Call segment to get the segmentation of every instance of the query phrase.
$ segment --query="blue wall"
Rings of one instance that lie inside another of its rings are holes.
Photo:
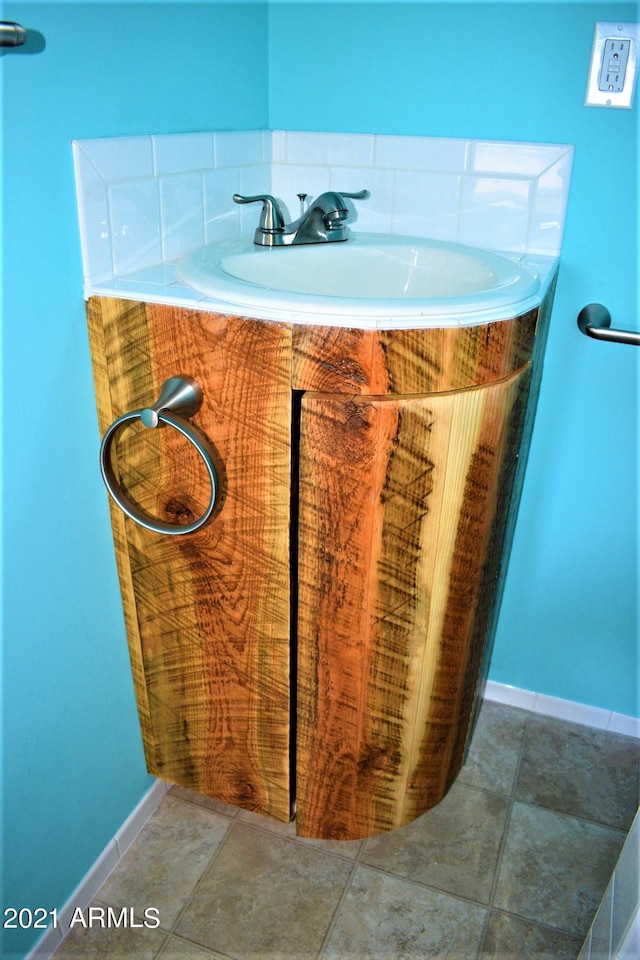
[[[564,254],[536,429],[492,667],[495,680],[627,713],[637,712],[636,583],[637,350],[587,341],[575,328],[576,311],[589,300],[605,301],[619,325],[637,323],[637,107],[632,111],[589,110],[582,106],[594,20],[639,18],[630,4],[279,3],[5,4],[2,15],[45,35],[44,52],[4,55],[0,63],[4,84],[4,355],[5,443],[4,506],[5,594],[5,904],[53,907],[63,902],[147,788],[129,671],[106,503],[96,468],[97,430],[84,313],[70,145],[71,138],[261,127],[494,138],[575,143],[576,155]],[[30,944],[28,933],[7,945],[5,956],[21,956]]]
[[[71,138],[267,127],[267,5],[180,4],[34,4],[6,3],[2,16],[41,33],[47,42],[42,53],[11,53],[0,60],[4,83],[4,384],[5,418],[4,529],[5,571],[4,619],[5,819],[3,833],[5,863],[5,905],[51,908],[62,904],[152,782],[145,771],[131,681],[105,496],[97,469],[98,432],[85,321],[71,149]],[[26,933],[9,935],[3,955],[21,956],[31,937]]]
[[[583,107],[595,20],[638,21],[638,5],[615,3],[554,3],[273,3],[270,13],[270,119],[272,128],[482,138],[575,144],[576,152],[563,255],[537,420],[490,674],[497,681],[623,713],[639,715],[638,693],[637,438],[638,349],[592,342],[577,331],[576,315],[586,302],[605,302],[618,326],[638,326],[638,93],[633,111]],[[293,83],[290,51],[305,51]]]

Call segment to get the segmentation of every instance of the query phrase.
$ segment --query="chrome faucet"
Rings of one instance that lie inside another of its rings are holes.
[[[244,196],[234,193],[233,200],[238,203],[249,203],[261,201],[263,206],[259,225],[255,232],[254,241],[257,245],[274,246],[315,243],[347,240],[349,233],[346,221],[350,213],[344,198],[363,199],[370,197],[367,189],[354,193],[329,191],[322,194],[311,202],[308,209],[295,221],[287,225],[277,200],[272,195]]]

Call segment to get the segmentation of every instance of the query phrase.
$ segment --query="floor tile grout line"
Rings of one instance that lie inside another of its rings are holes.
[[[582,935],[568,929],[555,926],[548,922],[543,921],[510,911],[500,907],[495,907],[493,912],[497,915],[504,916],[528,923],[547,931],[565,936],[571,937],[582,942],[585,940]]]
[[[258,823],[250,823],[238,817],[236,822],[254,831],[262,833],[272,838],[294,843],[307,849],[311,850],[316,849],[324,855],[352,863],[354,858],[338,852],[334,850],[329,851],[318,848],[306,843],[305,840],[314,839],[302,837],[298,835],[292,836],[287,836],[276,833],[266,825],[264,826]]]
[[[366,863],[362,860],[366,846],[366,841],[354,862],[353,867],[344,890],[325,935],[321,949],[315,960],[323,960],[332,935],[337,923],[343,906],[348,896],[351,885],[357,869],[361,866],[373,872],[392,879],[402,881],[416,887],[459,902],[483,909],[486,913],[482,935],[477,958],[481,957],[486,931],[490,917],[489,905],[478,900],[453,893],[440,887],[425,883],[404,875],[391,872],[375,865]]]
[[[372,864],[364,862],[359,865],[370,871],[395,880],[399,880],[405,882],[422,890],[427,890],[433,893],[439,894],[472,906],[479,907],[485,910],[489,909],[488,903],[458,893],[454,893],[444,888],[418,880],[404,874],[394,873]]]
[[[317,956],[315,960],[323,960],[329,943],[338,921],[341,912],[350,890],[352,882],[359,867],[366,847],[366,840],[365,838],[354,860],[354,861],[342,894],[329,923]]]
[[[625,837],[628,835],[631,824],[627,827],[620,827],[598,820],[594,820],[582,815],[551,807],[539,802],[514,798],[513,803],[517,803],[523,806],[527,806],[539,810],[544,810],[555,815],[567,817],[571,819],[580,821],[586,824],[621,834]]]
[[[169,934],[167,940],[161,949],[165,951],[171,940],[176,940],[180,943],[186,946],[193,947],[203,950],[210,954],[214,957],[226,960],[237,960],[239,959],[216,948],[212,948],[183,935],[174,932]],[[155,960],[162,960],[162,953],[156,955]]]
[[[176,928],[196,893],[204,878],[209,872],[226,842],[236,820],[234,817],[229,817],[222,813],[212,810],[204,805],[193,802],[183,797],[173,795],[172,799],[180,804],[184,803],[190,806],[194,806],[201,810],[206,810],[210,813],[229,821],[225,834],[208,861],[185,904],[178,914],[172,925],[168,926],[160,926],[160,930],[167,935],[163,944],[155,955],[156,960],[160,957],[172,936],[179,936],[176,932]],[[107,877],[92,898],[91,903],[101,905],[107,908],[111,906],[108,901],[101,898],[100,894],[109,877]],[[160,810],[171,793],[169,789],[158,806],[155,812]],[[140,839],[141,830],[128,849]],[[70,934],[67,934],[56,948],[58,950]],[[205,944],[196,944],[206,950],[210,950]]]
[[[236,820],[241,812],[241,808],[228,804],[223,801],[215,801],[229,808],[229,812],[217,809],[203,801],[216,799],[205,795],[193,794],[193,796],[184,795],[178,791],[187,788],[176,788],[173,784],[166,793],[175,799],[192,805],[202,810],[206,810],[210,813],[227,818],[232,822]]]
[[[494,903],[510,826],[511,822],[518,780],[526,743],[528,730],[532,715],[532,711],[526,711],[527,714],[524,725],[510,792],[508,798],[509,804],[503,832],[500,843],[487,906],[487,917],[478,955],[480,958],[483,953],[494,907]]]
[[[612,823],[597,819],[575,812],[558,808],[539,801],[524,799],[520,798],[514,794],[514,801],[530,805],[539,809],[544,809],[578,819],[590,824],[628,833],[637,809],[633,811],[629,824],[624,826],[619,826]],[[543,716],[532,710],[526,726],[528,732],[530,723],[535,725],[539,722],[549,722],[553,725],[576,727],[584,729],[583,725],[561,718]],[[595,734],[601,734],[618,740],[622,739],[631,740],[635,739],[621,734],[597,728],[586,728]],[[522,760],[522,755],[519,760],[519,767]],[[640,766],[637,771],[640,778]],[[518,782],[518,778],[516,778],[516,789]],[[640,799],[640,794],[635,795]]]
[[[238,816],[232,819],[223,839],[202,873],[184,906],[176,918],[168,936],[181,937],[190,943],[210,952],[211,947],[178,933],[177,929],[184,915],[196,896],[199,889],[205,878],[213,868],[218,857],[229,840],[234,828],[238,823],[253,832],[260,833],[274,840],[295,843],[300,846],[306,846],[295,838],[282,836],[264,827],[241,820]],[[324,937],[317,958],[319,960],[334,924],[334,920],[346,896],[357,865],[364,849],[364,843],[357,854],[347,880],[343,894],[335,910]],[[325,855],[347,863],[351,862],[352,858],[348,858],[341,854],[325,851]],[[215,949],[221,956],[229,956]],[[232,955],[228,960],[237,960]]]
[[[320,945],[313,955],[319,960],[325,957],[348,898],[353,889],[355,876],[360,866],[384,876],[402,880],[445,896],[483,908],[486,914],[482,927],[478,958],[486,946],[492,916],[502,916],[529,923],[546,930],[580,939],[575,931],[498,906],[495,902],[500,876],[504,866],[506,848],[515,805],[544,811],[611,831],[623,837],[628,836],[628,828],[620,827],[550,806],[542,802],[517,798],[528,749],[532,746],[532,731],[539,715],[528,709],[522,725],[519,741],[514,736],[511,741],[516,750],[511,750],[512,781],[508,789],[501,791],[473,783],[464,783],[466,788],[500,797],[506,802],[504,827],[498,847],[488,902],[483,903],[397,873],[385,866],[379,867],[366,863],[368,844],[365,838],[354,856],[347,856],[334,847],[330,851],[304,843],[305,838],[277,833],[266,818],[264,823],[241,820],[241,810],[222,812],[186,796],[173,795],[173,800],[198,808],[226,821],[225,829],[215,848],[205,860],[202,872],[171,926],[160,928],[165,938],[154,956],[160,958],[169,951],[172,936],[186,945],[196,947],[229,960],[239,959],[191,939],[188,935],[177,933],[177,929],[207,876],[215,869],[215,865],[238,823],[267,835],[275,843],[284,840],[306,847],[311,851],[318,850],[332,859],[349,863],[350,869],[345,869],[344,888],[326,926]],[[101,903],[99,889],[92,900]]]
[[[230,819],[229,824],[224,836],[202,872],[185,903],[183,907],[177,915],[172,925],[170,934],[180,936],[177,932],[177,928],[186,912],[191,904],[204,879],[209,873],[222,850],[226,845],[236,823],[237,819]],[[204,944],[197,944],[204,949],[210,949]]]
[[[552,808],[541,804],[519,799],[517,793],[522,763],[526,749],[530,725],[535,721],[536,714],[532,711],[527,711],[528,715],[525,722],[510,797],[510,807],[499,851],[489,904],[489,909],[486,926],[479,956],[481,956],[485,946],[488,928],[492,913],[496,912],[535,924],[540,927],[580,939],[574,931],[542,921],[496,906],[495,900],[506,844],[515,803],[584,822],[594,826],[625,834],[623,829],[619,828],[570,813]]]
[[[162,960],[162,955],[165,951],[169,943],[171,938],[171,934],[167,932],[162,928],[166,935],[164,940],[162,944],[154,956],[154,960]]]

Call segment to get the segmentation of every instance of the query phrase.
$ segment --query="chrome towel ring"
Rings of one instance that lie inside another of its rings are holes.
[[[196,427],[185,419],[196,413],[202,404],[203,392],[197,381],[185,375],[170,378],[163,383],[158,400],[150,407],[127,413],[115,420],[104,434],[100,449],[100,467],[104,482],[111,497],[124,513],[136,523],[152,532],[173,535],[180,535],[192,533],[201,528],[211,517],[218,498],[218,478],[212,452],[205,438]],[[164,424],[173,427],[189,441],[200,455],[206,467],[211,487],[211,493],[208,505],[200,518],[186,525],[172,524],[149,516],[130,500],[119,485],[111,461],[111,447],[118,430],[123,426],[138,419],[147,427],[152,429]]]

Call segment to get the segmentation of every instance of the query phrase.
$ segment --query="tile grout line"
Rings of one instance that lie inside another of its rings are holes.
[[[226,845],[235,825],[237,818],[225,818],[229,820],[229,825],[223,838],[204,869],[186,901],[183,907],[178,913],[169,931],[169,936],[181,936],[177,932],[177,928],[185,913],[188,909],[197,893],[205,878],[209,873],[222,850]],[[204,944],[197,944],[204,949],[209,950],[210,948]],[[196,944],[197,941],[190,941]],[[223,813],[218,815],[225,816]],[[188,803],[190,801],[182,801]]]
[[[496,870],[489,899],[487,903],[447,891],[433,884],[425,883],[404,875],[397,874],[390,870],[371,864],[363,863],[363,857],[366,850],[367,838],[364,842],[356,857],[344,890],[325,935],[321,949],[316,960],[322,960],[348,894],[357,868],[363,865],[373,872],[394,879],[400,879],[415,886],[452,899],[479,907],[487,911],[487,915],[478,957],[480,957],[488,924],[493,896],[510,818],[513,800],[512,795],[514,791],[521,758],[523,750],[524,738],[523,733],[523,742],[521,746],[511,794],[508,798],[509,802],[509,810],[497,860]],[[485,788],[468,786],[481,792],[496,795],[496,792]]]
[[[366,847],[366,839],[365,837],[355,858],[344,889],[329,923],[319,950],[317,954],[316,960],[323,960],[325,953],[338,921],[340,914],[348,896],[356,872],[361,863],[362,857]]]
[[[518,800],[514,798],[514,803],[517,802],[521,805],[538,810],[543,810],[561,817],[565,817],[572,820],[576,820],[594,827],[620,834],[626,838],[630,828],[618,827],[606,822],[591,819],[585,816],[556,809],[537,802],[526,800]]]
[[[198,880],[182,910],[180,911],[168,933],[168,938],[177,937],[185,942],[225,957],[229,956],[215,946],[214,948],[177,932],[177,928],[196,895],[205,878],[213,868],[218,857],[229,840],[234,826],[238,823],[252,831],[260,833],[272,839],[293,843],[304,846],[301,842],[302,838],[281,836],[258,824],[251,824],[236,817],[230,818],[230,826],[220,844]],[[316,958],[320,960],[350,886],[354,873],[364,849],[364,842],[361,849],[357,854],[345,885],[345,889],[335,909]],[[347,858],[337,853],[326,854],[344,862],[350,862],[352,858]],[[166,942],[161,949],[166,949]],[[235,960],[231,955],[228,960]],[[156,955],[161,960],[161,954]]]
[[[497,913],[533,924],[539,927],[579,939],[581,935],[565,927],[559,927],[545,920],[537,919],[495,905],[495,898],[513,811],[515,803],[538,810],[544,810],[554,814],[624,835],[626,831],[611,824],[593,820],[581,815],[558,810],[529,800],[518,800],[517,793],[523,759],[531,726],[540,715],[533,709],[528,709],[510,796],[510,807],[500,848],[489,904],[489,912],[481,950],[479,956],[481,958],[486,942],[489,922],[493,913]],[[561,722],[571,722],[559,717],[549,718]]]
[[[411,886],[437,894],[450,899],[487,910],[487,903],[459,893],[454,893],[447,889],[425,881],[415,879],[405,874],[396,873],[375,864],[371,864],[364,862],[359,865],[372,872],[391,879],[401,881]]]
[[[185,946],[190,947],[194,947],[211,955],[212,960],[238,960],[238,958],[225,953],[216,948],[211,948],[189,938],[177,933],[172,932],[167,935],[167,939],[155,956],[154,960],[162,960],[163,955],[165,955],[168,948],[170,948],[172,940]]]
[[[486,903],[459,896],[429,884],[424,884],[407,877],[402,878],[414,884],[481,907],[487,912],[484,924],[480,927],[479,958],[486,946],[492,916],[508,917],[552,931],[574,937],[578,936],[574,931],[495,905],[496,895],[504,862],[507,843],[515,803],[535,809],[547,811],[626,835],[629,830],[573,813],[560,810],[532,800],[518,799],[518,790],[523,770],[523,763],[540,715],[534,709],[524,709],[513,704],[504,704],[525,714],[520,741],[515,752],[511,785],[501,795],[507,803],[504,827],[498,847],[490,892]],[[281,836],[259,823],[253,824],[239,819],[239,810],[232,815],[215,810],[187,796],[174,795],[174,799],[188,806],[193,805],[223,818],[227,823],[225,831],[215,850],[208,861],[172,925],[162,929],[166,936],[155,957],[160,958],[168,951],[172,935],[187,945],[194,945],[227,959],[227,954],[175,932],[206,877],[211,874],[218,857],[227,843],[236,823],[264,833],[277,840],[287,840],[299,844],[305,838]],[[367,840],[363,839],[355,856],[346,857],[337,851],[324,851],[337,860],[347,860],[351,867],[345,871],[344,888],[330,918],[315,956],[319,960],[327,955],[329,945],[353,886],[355,876],[359,865],[393,879],[402,876],[386,868],[367,864],[364,858],[367,848]],[[495,795],[497,790],[468,782],[468,788]],[[561,723],[572,723],[564,718],[549,717]],[[100,895],[97,889],[93,899],[100,901]],[[615,731],[604,731],[617,737],[621,735]],[[119,832],[115,839],[119,850],[121,844],[118,840]],[[227,960],[235,960],[230,954]]]
[[[513,780],[509,796],[509,805],[503,833],[500,842],[492,884],[487,905],[487,916],[481,944],[478,953],[478,958],[483,955],[492,914],[494,910],[494,903],[500,874],[514,807],[516,791],[530,723],[533,715],[532,711],[527,710],[527,715],[523,730],[518,756],[514,771]]]

